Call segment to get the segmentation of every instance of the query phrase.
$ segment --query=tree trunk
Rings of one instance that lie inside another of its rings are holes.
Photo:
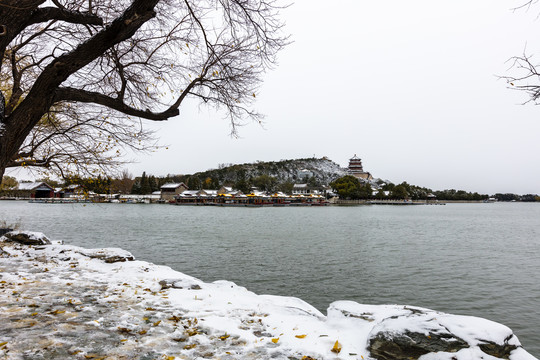
[[[91,38],[78,46],[73,50],[58,57],[46,67],[36,80],[27,96],[12,113],[5,118],[3,112],[0,121],[0,176],[4,174],[5,170],[17,155],[19,149],[33,128],[54,103],[55,92],[68,77],[90,63],[101,55],[111,47],[129,38],[146,22],[155,16],[154,8],[160,0],[133,0],[131,6],[119,17]],[[28,11],[23,15],[20,10],[17,14],[11,14],[14,19],[10,19],[8,11],[4,10],[0,13],[0,21],[7,24],[0,24],[6,32],[2,35],[0,30],[0,51],[4,51],[13,37],[13,31],[19,31],[23,23],[28,20]],[[45,0],[15,0],[19,5],[23,3],[36,7]]]

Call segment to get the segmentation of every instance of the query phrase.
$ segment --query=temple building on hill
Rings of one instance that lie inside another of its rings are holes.
[[[356,154],[349,160],[349,167],[348,165],[349,173],[352,175],[358,178],[359,178],[367,180],[371,180],[374,178],[373,177],[369,172],[365,172],[363,169],[362,162],[360,158],[358,158]]]

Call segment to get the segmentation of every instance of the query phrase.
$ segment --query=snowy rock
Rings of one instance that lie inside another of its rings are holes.
[[[425,354],[432,352],[448,352],[453,353],[470,346],[462,340],[447,333],[437,334],[439,333],[431,333],[427,334],[406,331],[402,333],[380,332],[370,339],[369,350],[373,357],[380,360],[405,360],[416,359]]]
[[[1,240],[9,242],[15,242],[26,245],[47,245],[52,243],[46,238],[44,234],[39,232],[19,231],[12,231],[2,236]]]
[[[184,279],[165,279],[160,281],[159,280],[159,285],[161,285],[161,289],[164,290],[172,288],[179,289],[201,290],[202,289],[199,283],[192,281]]]
[[[387,305],[374,306],[357,304],[352,302],[339,301],[332,304],[328,312],[329,317],[337,318],[342,317],[353,323],[353,327],[362,328],[367,335],[367,349],[373,358],[380,360],[396,360],[425,359],[424,355],[428,354],[449,355],[449,359],[457,360],[475,358],[471,353],[478,354],[480,358],[509,359],[519,358],[518,353],[513,353],[522,346],[509,328],[501,324],[477,317],[446,314],[427,309],[409,306]]]
[[[87,257],[103,260],[104,262],[109,263],[131,261],[135,260],[134,256],[129,252],[122,249],[116,248],[105,248],[101,249],[86,249],[79,252],[81,254]]]

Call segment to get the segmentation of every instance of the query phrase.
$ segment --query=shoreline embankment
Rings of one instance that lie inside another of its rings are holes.
[[[207,283],[169,268],[137,260],[127,251],[120,249],[87,249],[51,241],[40,233],[14,231],[0,238],[0,359],[42,358],[53,359],[276,359],[313,360],[333,359],[354,360],[384,359],[455,360],[535,360],[521,346],[518,339],[508,327],[482,318],[447,314],[419,307],[399,305],[364,305],[349,301],[337,301],[329,305],[327,316],[299,298],[255,294],[229,281]]]

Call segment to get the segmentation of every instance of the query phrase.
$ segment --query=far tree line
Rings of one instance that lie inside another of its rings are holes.
[[[386,183],[382,181],[378,182],[379,189],[374,192],[370,183],[361,181],[355,177],[349,175],[340,178],[330,183],[330,185],[338,194],[340,198],[353,200],[370,199],[389,199],[396,200],[401,199],[422,200],[426,200],[430,195],[434,195],[437,200],[452,201],[482,201],[490,198],[494,198],[498,201],[516,201],[531,202],[540,201],[540,197],[536,194],[530,194],[522,195],[507,193],[498,193],[491,195],[452,189],[442,190],[434,190],[424,187],[408,184],[406,181],[399,184],[394,184],[390,182]]]
[[[135,177],[127,171],[123,171],[119,177],[80,177],[76,176],[68,177],[60,181],[46,177],[35,180],[39,182],[45,182],[54,188],[64,188],[74,184],[82,187],[85,191],[106,194],[138,194],[143,195],[158,191],[165,183],[185,183],[191,190],[210,189],[218,189],[223,186],[228,186],[248,194],[254,187],[262,191],[292,193],[294,184],[290,180],[280,182],[277,178],[267,175],[243,178],[235,182],[226,182],[222,183],[216,178],[193,175],[171,175],[161,176],[147,175],[145,171],[139,176]],[[540,201],[540,196],[536,194],[528,194],[522,195],[510,193],[498,193],[491,195],[452,189],[442,190],[433,190],[429,188],[412,185],[405,182],[397,184],[380,180],[373,186],[368,182],[364,182],[353,176],[348,175],[337,179],[329,184],[326,189],[336,193],[340,198],[353,200],[384,199],[398,200],[396,199],[426,200],[430,195],[434,195],[436,199],[448,201],[482,201],[493,197],[499,201],[511,201],[534,202]],[[4,176],[0,185],[0,193],[4,190],[16,189],[19,183],[16,178],[9,176]],[[323,190],[324,186],[315,176],[304,180],[310,188]]]

